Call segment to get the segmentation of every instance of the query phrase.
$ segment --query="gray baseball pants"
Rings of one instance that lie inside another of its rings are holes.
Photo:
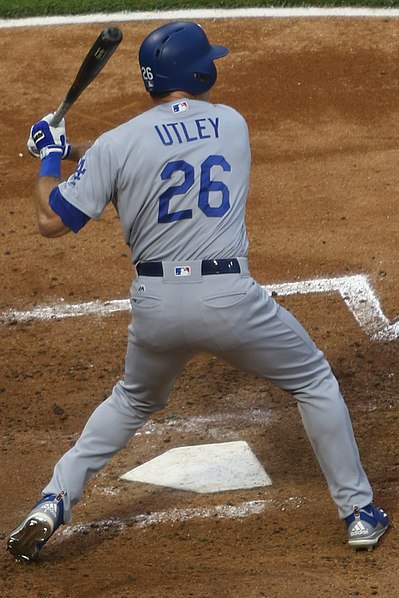
[[[64,523],[70,520],[72,506],[81,498],[86,482],[123,448],[153,413],[165,407],[175,379],[195,353],[204,352],[212,354],[237,368],[268,380],[292,395],[297,402],[304,426],[326,480],[330,493],[338,508],[338,515],[342,519],[351,514],[354,505],[364,506],[372,501],[372,490],[361,463],[348,412],[337,382],[326,359],[294,316],[277,303],[248,273],[247,259],[239,258],[241,274],[201,275],[200,261],[183,262],[191,271],[190,276],[176,276],[175,263],[163,261],[164,277],[137,276],[132,283],[132,320],[129,326],[124,380],[117,383],[108,399],[98,406],[88,420],[78,441],[57,463],[50,483],[43,489],[43,494],[66,492],[64,503]]]

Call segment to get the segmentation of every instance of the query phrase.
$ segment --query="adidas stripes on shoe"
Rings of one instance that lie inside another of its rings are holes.
[[[389,517],[382,509],[374,507],[372,503],[362,508],[355,506],[352,514],[345,519],[348,533],[348,545],[355,549],[366,549],[371,550],[377,543],[388,527],[389,523]]]
[[[16,560],[27,562],[38,559],[40,550],[56,530],[59,526],[63,524],[63,492],[57,496],[53,495],[47,495],[38,501],[24,520],[11,533],[7,542],[7,550],[14,556]]]

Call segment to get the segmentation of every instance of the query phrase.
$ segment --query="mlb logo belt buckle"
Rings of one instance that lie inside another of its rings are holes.
[[[189,266],[177,266],[174,268],[174,272],[175,276],[180,277],[191,276],[191,267]]]

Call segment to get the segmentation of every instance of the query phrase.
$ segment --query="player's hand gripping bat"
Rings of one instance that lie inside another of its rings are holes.
[[[106,64],[122,40],[122,31],[117,27],[108,27],[103,29],[84,59],[72,85],[54,115],[50,124],[52,126],[57,126],[70,108],[76,101],[81,94],[95,78]]]
[[[31,127],[30,134],[27,143],[28,151],[35,157],[42,157],[48,153],[45,148],[50,145],[53,146],[51,151],[60,151],[59,146],[63,149],[62,158],[67,157],[71,149],[70,143],[66,143],[65,134],[65,128],[58,127],[69,109],[83,92],[99,73],[111,57],[119,44],[122,40],[122,33],[118,27],[108,27],[103,29],[86,56],[69,90],[56,112],[43,117],[42,121],[47,123],[44,131],[43,126],[38,128],[39,123]]]

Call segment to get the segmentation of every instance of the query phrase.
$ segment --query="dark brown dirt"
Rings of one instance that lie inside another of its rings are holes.
[[[159,434],[140,435],[88,485],[84,500],[75,508],[73,522],[49,542],[38,564],[24,566],[13,561],[5,550],[0,559],[0,595],[5,598],[70,598],[81,597],[200,598],[366,597],[395,598],[399,595],[397,526],[399,482],[398,340],[377,343],[362,330],[337,294],[278,297],[301,320],[328,357],[340,381],[351,415],[363,462],[375,491],[375,500],[392,515],[392,527],[375,551],[354,553],[347,547],[345,527],[338,519],[292,400],[263,381],[246,376],[207,356],[198,356],[186,369],[173,390],[168,408],[156,418]],[[219,83],[213,99],[234,105],[248,120],[252,137],[253,167],[247,222],[251,242],[250,261],[253,274],[263,284],[354,274],[367,274],[389,319],[398,316],[398,70],[398,22],[394,19],[313,19],[212,20],[204,24],[211,40],[230,46],[230,56],[219,63]],[[64,299],[69,302],[127,298],[133,272],[113,210],[78,234],[51,241],[38,237],[31,195],[38,164],[24,150],[30,124],[58,106],[99,26],[71,26],[2,30],[0,38],[2,94],[0,101],[1,152],[0,311],[26,309]],[[0,323],[2,366],[0,381],[1,487],[0,537],[4,546],[7,534],[31,506],[50,477],[54,463],[76,438],[90,413],[122,375],[128,313],[124,312],[106,317],[85,317],[62,320]],[[176,445],[246,439],[272,478],[270,488],[209,495],[199,495],[120,481],[120,474]],[[66,121],[72,140],[88,140],[148,107],[135,60],[141,38],[158,23],[123,23],[124,41],[106,68],[72,108]],[[140,515],[175,509],[233,505],[252,500],[268,500],[264,513],[240,519],[198,518],[141,527],[134,520]],[[220,424],[191,429],[165,423],[175,420],[183,424],[196,415],[214,416],[224,414]],[[269,421],[243,420],[239,416],[257,409],[271,414]]]

